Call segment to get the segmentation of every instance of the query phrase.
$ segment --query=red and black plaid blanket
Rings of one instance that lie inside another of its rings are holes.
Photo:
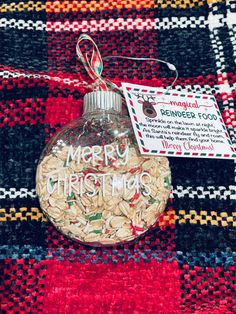
[[[39,156],[48,139],[64,124],[81,115],[82,100],[85,90],[79,83],[87,79],[85,70],[77,59],[75,51],[76,41],[81,33],[87,33],[96,41],[103,56],[115,54],[127,56],[161,58],[176,65],[180,76],[173,89],[177,90],[213,94],[216,98],[232,141],[236,144],[236,1],[192,0],[123,0],[79,1],[65,0],[55,1],[1,0],[0,7],[0,219],[1,228],[0,243],[1,278],[0,312],[10,314],[16,313],[87,314],[95,313],[174,314],[190,313],[201,314],[209,313],[214,314],[236,313],[236,207],[235,163],[231,160],[218,160],[182,158],[170,158],[173,189],[165,212],[154,229],[132,243],[108,248],[93,248],[70,241],[59,234],[42,214],[35,191],[35,171]],[[150,86],[169,86],[173,80],[166,68],[154,63],[125,60],[105,62],[104,76],[118,84],[125,81]]]

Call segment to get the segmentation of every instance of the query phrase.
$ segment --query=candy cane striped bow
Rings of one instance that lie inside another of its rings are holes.
[[[118,86],[112,82],[101,77],[103,67],[103,63],[100,52],[96,44],[90,36],[86,34],[82,34],[79,38],[76,47],[77,56],[83,64],[89,75],[96,83],[97,81],[101,90],[107,90],[112,89],[114,90],[122,95],[122,93]],[[124,59],[142,61],[153,61],[165,64],[170,70],[175,72],[175,77],[172,83],[163,93],[164,94],[168,92],[174,85],[178,78],[178,71],[174,64],[165,61],[157,58],[137,57],[133,57],[117,55],[111,55],[103,58],[106,59],[115,58],[120,59]],[[93,49],[91,59],[89,62],[87,52],[84,56],[80,48],[80,43],[84,40],[89,40],[93,45]]]
[[[76,47],[77,56],[83,64],[88,74],[92,79],[92,80],[97,81],[99,86],[101,90],[109,90],[108,85],[112,85],[112,83],[107,81],[103,79],[101,75],[103,70],[103,63],[101,55],[99,50],[96,44],[90,36],[86,34],[82,34],[79,38]],[[87,40],[91,42],[93,45],[93,49],[92,53],[91,60],[89,61],[87,52],[84,56],[80,48],[80,45],[83,40]]]

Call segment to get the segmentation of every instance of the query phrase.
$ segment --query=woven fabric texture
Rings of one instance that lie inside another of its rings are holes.
[[[0,290],[0,312],[5,314],[26,313],[75,314],[111,314],[115,313],[154,314],[223,314],[236,313],[236,169],[234,160],[221,160],[170,158],[173,189],[166,209],[155,228],[132,243],[109,248],[93,248],[76,243],[65,238],[51,225],[41,211],[35,191],[35,170],[41,152],[50,137],[67,122],[81,115],[83,94],[87,91],[80,83],[87,78],[84,68],[77,59],[75,51],[76,41],[81,33],[87,33],[95,40],[103,56],[114,54],[141,57],[161,58],[175,64],[179,72],[179,78],[174,86],[175,90],[213,94],[216,98],[233,144],[236,145],[236,1],[192,0],[124,0],[78,1],[66,0],[54,1],[2,0],[0,4],[0,148]],[[152,86],[168,86],[174,80],[164,66],[154,63],[124,60],[105,62],[103,75],[117,84],[128,82]]]

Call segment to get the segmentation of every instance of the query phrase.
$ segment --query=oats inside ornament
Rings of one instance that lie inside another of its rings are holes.
[[[171,179],[168,159],[164,157],[144,156],[140,155],[129,117],[121,116],[121,95],[111,91],[97,91],[85,95],[84,102],[84,113],[82,117],[67,124],[47,145],[43,152],[38,165],[36,179],[37,191],[42,209],[54,226],[67,236],[75,240],[92,245],[110,245],[133,240],[153,226],[160,215],[164,210],[170,191],[170,185]]]

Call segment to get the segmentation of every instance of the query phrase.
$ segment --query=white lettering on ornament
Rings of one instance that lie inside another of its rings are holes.
[[[67,195],[67,196],[72,194],[72,190],[75,195],[83,196],[85,194],[90,197],[96,196],[96,184],[99,184],[102,188],[102,196],[110,195],[114,196],[119,194],[119,192],[126,193],[126,191],[135,189],[135,193],[140,193],[140,189],[143,189],[143,195],[148,197],[151,193],[151,189],[148,185],[151,181],[151,175],[147,172],[142,172],[142,173],[134,175],[129,179],[126,174],[117,175],[117,174],[108,173],[104,174],[100,173],[87,173],[85,176],[81,173],[77,174],[70,174],[69,176],[59,177],[61,176],[55,177],[55,173],[52,175],[49,174],[47,181],[47,192],[50,194],[54,193]]]
[[[92,163],[93,166],[96,166],[104,162],[104,166],[110,165],[109,164],[109,162],[118,160],[119,158],[119,162],[123,165],[126,165],[128,161],[129,157],[129,146],[126,146],[124,150],[119,147],[119,145],[114,146],[107,144],[109,145],[100,146],[96,145],[91,147],[87,146],[83,147],[79,146],[76,148],[71,145],[70,144],[69,148],[66,161],[66,166],[68,166],[71,161],[76,160],[77,164],[78,165],[79,165],[81,161],[85,163]]]

